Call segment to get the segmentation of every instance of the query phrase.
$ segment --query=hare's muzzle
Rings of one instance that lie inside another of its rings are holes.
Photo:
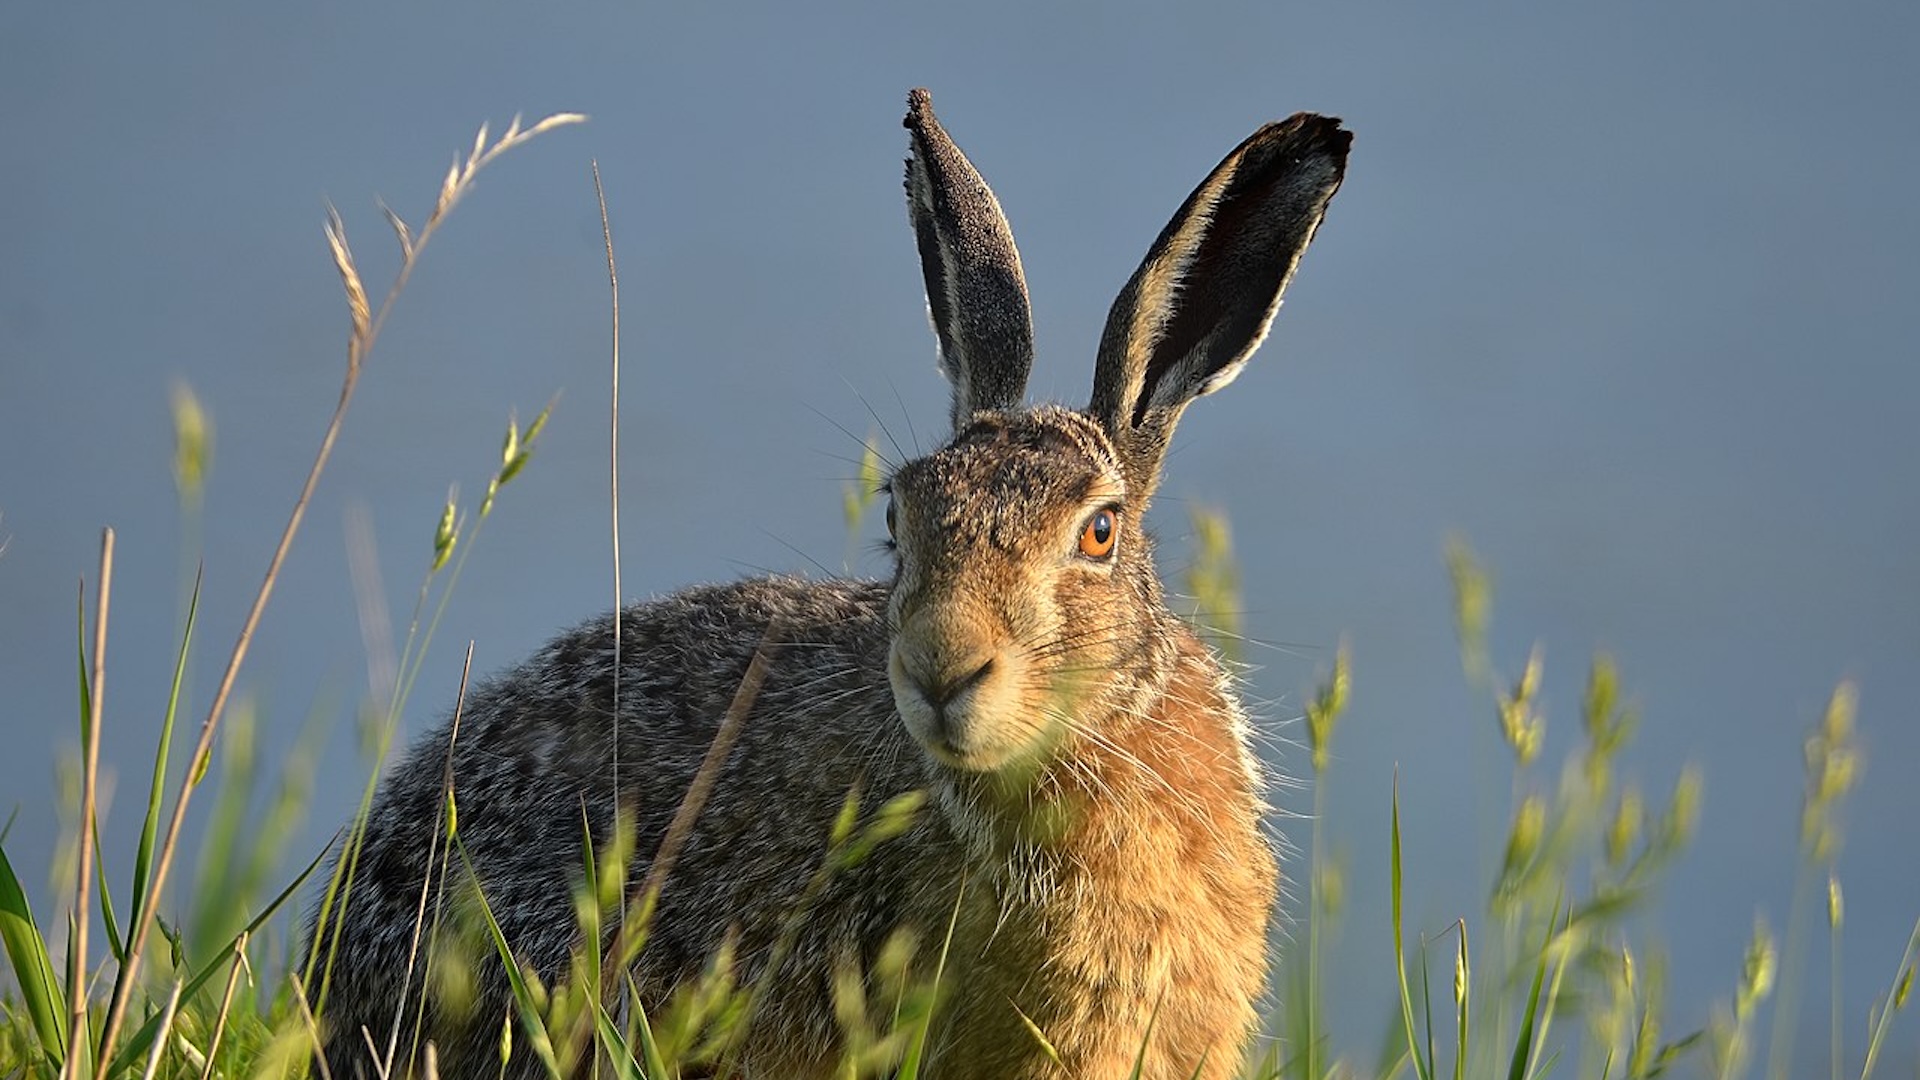
[[[899,715],[913,737],[942,763],[968,770],[992,770],[1020,751],[1024,742],[1011,719],[1017,711],[1013,698],[1012,660],[1004,650],[979,644],[946,644],[919,619],[909,621],[922,623],[922,633],[914,634],[912,624],[894,641],[889,656],[889,678]]]

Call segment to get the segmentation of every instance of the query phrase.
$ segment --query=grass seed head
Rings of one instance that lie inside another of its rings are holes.
[[[1480,682],[1487,672],[1486,638],[1491,616],[1492,580],[1464,540],[1457,536],[1449,539],[1446,548],[1446,560],[1454,591],[1454,613],[1463,666],[1470,680]]]
[[[1833,857],[1840,841],[1838,817],[1839,805],[1856,781],[1861,761],[1854,731],[1857,691],[1852,681],[1843,681],[1834,689],[1820,723],[1805,745],[1806,783],[1802,820],[1802,843],[1814,860],[1827,861]]]
[[[1606,857],[1608,866],[1615,869],[1623,867],[1639,838],[1644,824],[1646,811],[1643,798],[1637,788],[1629,786],[1622,794],[1615,814],[1606,835]]]
[[[183,504],[197,504],[203,491],[205,479],[210,467],[212,434],[211,423],[199,398],[185,381],[175,381],[171,393],[171,408],[174,430],[174,446],[173,469],[177,494]]]
[[[1336,653],[1333,672],[1317,693],[1307,710],[1308,737],[1312,767],[1316,773],[1324,772],[1330,761],[1330,745],[1333,732],[1341,715],[1345,710],[1350,693],[1350,652],[1347,643],[1343,641]]]
[[[456,548],[458,540],[456,494],[451,489],[436,525],[432,546],[431,572],[437,572],[445,566]]]
[[[1538,756],[1544,740],[1545,718],[1535,705],[1543,671],[1543,651],[1537,644],[1530,654],[1526,666],[1510,695],[1499,695],[1497,714],[1503,738],[1523,769]]]
[[[1744,1018],[1750,1015],[1754,1008],[1769,997],[1774,986],[1778,963],[1777,950],[1769,928],[1764,920],[1756,920],[1754,933],[1746,953],[1742,975],[1736,995],[1735,1012],[1737,1017]]]

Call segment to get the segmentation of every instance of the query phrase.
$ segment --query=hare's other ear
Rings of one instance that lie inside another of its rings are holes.
[[[1125,459],[1130,489],[1141,498],[1151,491],[1175,423],[1186,404],[1231,382],[1266,335],[1285,288],[1341,182],[1351,138],[1338,119],[1304,113],[1262,127],[1228,155],[1192,193],[1164,229],[1111,308],[1099,348],[1090,413],[1104,425]]]
[[[1031,318],[1023,272],[1009,226],[991,190],[938,123],[926,89],[911,90],[904,126],[911,132],[911,155],[906,164],[906,192],[924,275],[930,319],[938,339],[941,369],[953,386],[952,421],[957,431],[976,410],[1013,408],[1021,402],[1033,357]]]

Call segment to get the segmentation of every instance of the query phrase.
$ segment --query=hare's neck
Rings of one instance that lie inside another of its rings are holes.
[[[1135,724],[1120,725],[1107,739],[1089,741],[1060,762],[1013,807],[978,789],[950,786],[942,801],[972,847],[964,903],[954,932],[952,954],[963,963],[956,1026],[997,1024],[1008,1000],[1045,1032],[1068,1061],[1120,1064],[1094,1066],[1084,1075],[1121,1075],[1151,1023],[1159,1052],[1180,1063],[1170,1075],[1187,1075],[1204,1054],[1218,1052],[1220,1031],[1244,1029],[1265,972],[1264,936],[1275,895],[1275,864],[1258,825],[1261,803],[1255,766],[1246,746],[1241,712],[1225,687],[1221,670],[1197,639],[1181,637],[1162,691]],[[1026,1033],[1008,1021],[1005,1039],[1018,1040]]]

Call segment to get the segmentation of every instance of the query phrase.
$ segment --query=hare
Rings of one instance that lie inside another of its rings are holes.
[[[344,908],[308,934],[333,961],[323,1050],[335,1076],[378,1074],[369,1048],[401,1047],[394,1076],[419,1068],[406,1054],[417,1022],[437,1045],[442,1077],[499,1076],[502,1023],[514,1015],[507,970],[487,944],[461,981],[414,959],[417,915],[478,909],[475,885],[520,964],[555,986],[583,947],[574,899],[584,875],[583,847],[614,836],[616,805],[636,831],[627,894],[639,892],[690,786],[705,784],[704,805],[681,834],[632,975],[636,1004],[653,1014],[728,949],[739,981],[764,988],[721,1075],[781,1079],[833,1076],[844,1044],[835,1009],[835,973],[866,971],[898,933],[919,942],[913,970],[940,979],[919,1075],[945,1080],[1128,1076],[1139,1056],[1147,1079],[1228,1078],[1240,1066],[1256,1027],[1279,871],[1261,827],[1264,785],[1232,679],[1203,642],[1165,606],[1143,522],[1173,430],[1189,402],[1232,381],[1265,335],[1288,282],[1342,179],[1351,136],[1336,119],[1304,113],[1262,127],[1226,156],[1174,214],[1114,303],[1099,344],[1088,407],[1022,406],[1033,342],[1023,269],[997,200],[915,89],[909,97],[906,190],[942,370],[952,385],[951,439],[937,451],[895,467],[885,485],[894,574],[877,583],[766,578],[692,589],[588,622],[466,697],[461,714],[424,739],[383,780]],[[916,790],[926,802],[900,833],[820,882],[848,793],[866,809]],[[434,879],[449,784],[458,810],[452,884]],[[508,1077],[545,1076],[517,1019]]]

